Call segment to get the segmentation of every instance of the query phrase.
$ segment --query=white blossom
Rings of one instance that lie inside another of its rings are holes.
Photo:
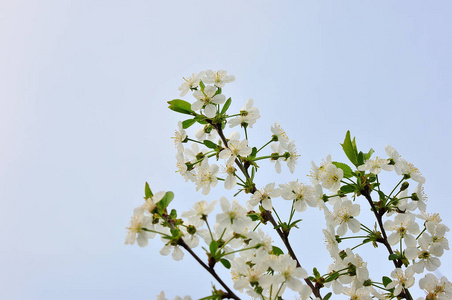
[[[370,172],[371,173],[376,175],[380,173],[382,169],[386,171],[392,171],[394,170],[394,166],[389,164],[391,162],[388,160],[377,157],[374,159],[370,159],[366,161],[363,165],[358,166],[358,170],[361,171],[365,171],[369,170]]]
[[[394,245],[398,243],[402,237],[403,239],[404,237],[405,243],[412,244],[417,243],[412,241],[416,238],[413,235],[419,234],[419,227],[415,220],[414,215],[408,214],[399,214],[395,217],[394,221],[390,220],[385,221],[384,225],[384,229],[388,231],[395,231],[388,237],[388,241],[390,245]]]
[[[254,101],[250,98],[246,103],[244,107],[240,110],[240,115],[236,117],[229,120],[228,122],[231,128],[241,124],[242,127],[246,126],[252,128],[252,125],[260,118],[260,114],[258,108],[254,107],[253,108]]]
[[[193,73],[190,77],[186,78],[188,79],[184,78],[183,77],[184,81],[180,87],[179,86],[178,90],[181,91],[180,96],[182,97],[186,95],[190,89],[196,89],[199,85],[201,79],[204,74],[204,72],[201,72],[197,74]]]
[[[223,70],[218,70],[220,71],[215,72],[211,70],[207,70],[206,72],[205,70],[205,75],[204,82],[208,84],[213,84],[219,88],[223,88],[225,84],[225,83],[229,83],[235,81],[235,76],[233,75],[227,75],[227,71]]]
[[[209,85],[204,88],[204,91],[196,90],[193,94],[197,101],[190,106],[193,111],[201,110],[199,109],[204,108],[204,114],[209,118],[215,117],[216,113],[216,105],[224,103],[226,99],[224,95],[220,94],[216,94],[217,88]]]
[[[206,195],[210,192],[210,188],[216,186],[218,182],[218,180],[216,176],[219,170],[219,167],[215,164],[214,164],[210,166],[206,160],[201,163],[201,164],[198,170],[199,171],[198,176],[198,180],[197,178],[196,185],[197,185],[196,190],[202,189],[202,195]]]
[[[401,268],[396,268],[395,270],[391,272],[391,276],[393,279],[393,281],[389,283],[385,288],[390,289],[395,288],[394,290],[394,294],[395,296],[399,295],[402,291],[403,288],[409,288],[414,285],[415,281],[415,278],[413,277],[414,273],[413,267],[409,266],[404,272]]]
[[[281,192],[279,188],[275,188],[275,183],[270,183],[265,186],[265,188],[255,191],[251,198],[247,201],[247,205],[249,209],[253,209],[254,207],[260,203],[261,203],[263,208],[267,210],[271,210],[272,208],[272,203],[271,199],[279,197]]]

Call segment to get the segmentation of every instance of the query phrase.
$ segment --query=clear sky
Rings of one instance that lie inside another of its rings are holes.
[[[183,210],[199,200],[213,201],[223,194],[219,187],[207,197],[198,193],[176,173],[172,136],[181,116],[168,110],[166,101],[177,98],[182,76],[208,69],[224,69],[237,77],[223,92],[233,99],[232,109],[239,109],[252,97],[262,116],[249,135],[252,144],[269,138],[271,124],[278,121],[297,145],[300,159],[294,175],[285,170],[279,177],[270,176],[272,166],[265,167],[257,182],[261,185],[275,181],[280,184],[297,178],[306,183],[311,161],[319,162],[330,153],[338,161],[346,161],[339,144],[350,129],[363,151],[373,147],[378,155],[384,156],[384,145],[391,144],[405,158],[416,165],[427,179],[425,186],[429,212],[440,212],[445,224],[452,228],[451,198],[447,194],[451,178],[452,120],[451,1],[125,1],[45,0],[41,1],[3,0],[0,4],[0,178],[0,299],[152,299],[163,289],[169,297],[188,294],[197,298],[209,295],[212,280],[188,255],[181,263],[157,254],[163,244],[156,238],[145,248],[124,245],[126,229],[134,208],[142,203],[144,182],[148,181],[154,191],[171,190],[176,193],[175,206]],[[325,222],[315,211],[312,216],[305,212],[297,245],[308,270],[317,265],[325,269],[330,261],[320,234]],[[446,251],[439,272],[452,279],[452,254]],[[390,263],[373,258],[368,267],[390,271]],[[327,258],[319,262],[318,252]]]

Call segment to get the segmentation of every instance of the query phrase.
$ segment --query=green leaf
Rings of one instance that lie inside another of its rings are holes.
[[[363,165],[365,160],[364,157],[364,153],[360,151],[358,155],[358,166]]]
[[[356,166],[358,166],[358,153],[357,151],[355,139],[354,139],[352,143],[350,136],[350,131],[347,131],[347,133],[343,144],[341,144],[342,147],[346,155],[352,163]]]
[[[254,147],[253,146],[252,151],[250,155],[252,157],[256,157],[257,153],[257,149],[258,148]]]
[[[174,209],[172,209],[170,213],[170,218],[172,219],[176,219],[177,217],[177,211]]]
[[[316,268],[313,268],[313,273],[315,277],[316,279],[317,277],[317,279],[321,277],[320,274]]]
[[[339,272],[335,272],[337,271],[334,272],[328,276],[326,282],[329,282],[334,280],[338,278],[339,276]]]
[[[399,255],[394,253],[390,255],[389,255],[388,259],[391,260],[395,260],[399,258]]]
[[[389,277],[383,276],[382,278],[382,282],[385,287],[387,287],[388,284],[392,282],[392,281]]]
[[[196,115],[194,119],[197,121],[195,122],[197,122],[204,125],[208,123],[205,120],[205,116],[201,115]]]
[[[184,114],[192,115],[196,115],[196,113],[191,109],[191,105],[189,102],[179,99],[175,99],[167,102],[169,105],[169,109]]]
[[[174,193],[170,191],[166,192],[162,199],[155,205],[161,210],[159,211],[164,211],[172,200],[173,200],[174,197]]]
[[[279,256],[279,255],[283,255],[284,253],[281,249],[275,246],[273,246],[272,249],[272,254]]]
[[[151,198],[153,195],[153,194],[149,186],[148,182],[146,182],[145,185],[145,199]]]
[[[364,159],[366,160],[370,159],[371,156],[374,152],[375,151],[371,148],[368,153],[365,153],[364,155]]]
[[[220,260],[220,261],[224,266],[225,268],[229,269],[231,268],[231,264],[228,260],[223,258],[223,259]]]
[[[217,144],[216,144],[209,140],[204,140],[203,142],[208,148],[215,149],[217,148]]]
[[[223,107],[221,111],[221,114],[227,113],[226,112],[230,106],[231,102],[232,102],[231,98],[228,98]]]
[[[355,192],[355,187],[354,185],[346,184],[348,185],[341,186],[340,190],[345,193],[351,193]]]
[[[209,249],[212,257],[215,254],[218,248],[218,243],[214,240],[212,240],[209,246]]]
[[[183,120],[182,125],[183,129],[186,129],[193,125],[196,121],[196,119],[188,119],[184,121]]]
[[[333,161],[332,164],[339,168],[343,170],[344,179],[345,178],[349,178],[353,176],[353,172],[351,168],[347,165],[343,163]]]
[[[249,214],[246,215],[253,221],[256,221],[260,219],[260,214],[254,213],[251,213]]]
[[[330,292],[322,298],[325,300],[331,299],[329,298],[332,296],[332,292]]]
[[[201,91],[204,91],[205,87],[205,85],[202,81],[202,79],[199,83],[199,85],[201,89]]]

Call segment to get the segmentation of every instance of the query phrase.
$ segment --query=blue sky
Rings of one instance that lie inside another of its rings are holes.
[[[385,145],[390,144],[404,157],[418,167],[426,178],[425,190],[429,197],[429,212],[440,212],[445,224],[452,227],[451,203],[447,194],[450,185],[451,111],[452,83],[450,1],[398,1],[227,1],[4,1],[0,4],[0,135],[2,142],[0,149],[0,235],[3,242],[0,248],[0,296],[4,299],[152,299],[163,289],[169,297],[188,294],[198,298],[209,293],[212,279],[188,257],[178,263],[157,254],[163,244],[157,239],[144,249],[123,245],[126,229],[134,207],[140,205],[145,181],[149,182],[153,190],[174,190],[178,208],[187,209],[194,201],[218,199],[222,193],[218,187],[209,197],[202,195],[175,173],[175,149],[171,139],[180,116],[168,110],[166,101],[179,97],[178,88],[183,76],[208,69],[225,69],[237,79],[223,91],[233,99],[232,109],[239,109],[252,97],[262,116],[250,134],[251,143],[263,143],[270,134],[270,126],[277,120],[296,143],[301,156],[295,174],[286,171],[277,178],[264,170],[258,179],[261,185],[271,182],[283,183],[298,178],[306,183],[311,161],[319,162],[330,153],[336,161],[346,161],[339,144],[350,129],[362,149],[374,148],[383,157]],[[301,229],[299,247],[309,264],[319,251],[328,255],[319,236],[322,226],[314,214],[301,216],[308,225]],[[441,273],[451,278],[452,260],[449,252],[442,257]],[[373,268],[380,268],[379,260],[374,260]],[[325,269],[329,262],[320,262]]]

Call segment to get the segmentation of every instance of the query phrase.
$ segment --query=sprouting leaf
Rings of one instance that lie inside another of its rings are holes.
[[[231,268],[231,264],[228,260],[223,258],[223,259],[220,260],[220,261],[224,266],[225,268],[229,269]]]
[[[221,114],[227,113],[226,112],[230,106],[231,102],[232,102],[231,98],[228,98],[223,107],[221,111]]]
[[[218,243],[214,240],[212,240],[209,246],[209,249],[212,256],[215,254],[218,248]]]
[[[156,206],[158,207],[160,211],[164,211],[172,200],[173,200],[174,196],[174,193],[170,191],[166,192],[162,199],[158,202],[157,202]]]
[[[345,193],[351,193],[355,192],[355,186],[353,185],[348,184],[346,185],[341,186],[340,190]]]
[[[390,283],[393,281],[388,277],[384,276],[382,278],[382,282],[385,287]]]
[[[281,249],[275,246],[273,246],[272,249],[272,254],[277,255],[275,256],[283,255],[284,253]]]
[[[189,102],[179,99],[173,99],[175,100],[168,101],[169,107],[171,110],[184,114],[192,115],[196,115],[196,113],[191,109],[191,105]]]
[[[399,258],[399,255],[394,253],[390,255],[389,255],[388,259],[391,260],[395,260]]]
[[[365,153],[364,155],[364,159],[366,160],[370,159],[371,156],[374,152],[375,151],[371,148],[368,153]]]
[[[193,125],[196,121],[196,119],[188,119],[184,121],[183,120],[182,125],[183,129],[186,129]]]
[[[153,194],[149,186],[148,182],[146,182],[145,185],[145,199],[151,198],[153,195]]]
[[[216,144],[209,140],[204,140],[203,142],[208,148],[215,149],[217,148],[217,144]]]
[[[322,298],[325,300],[331,299],[329,298],[332,296],[332,292],[330,292]]]
[[[358,153],[357,151],[355,139],[354,139],[352,143],[350,136],[350,131],[347,131],[347,133],[343,144],[341,144],[342,147],[346,155],[352,163],[356,166],[358,166]]]

